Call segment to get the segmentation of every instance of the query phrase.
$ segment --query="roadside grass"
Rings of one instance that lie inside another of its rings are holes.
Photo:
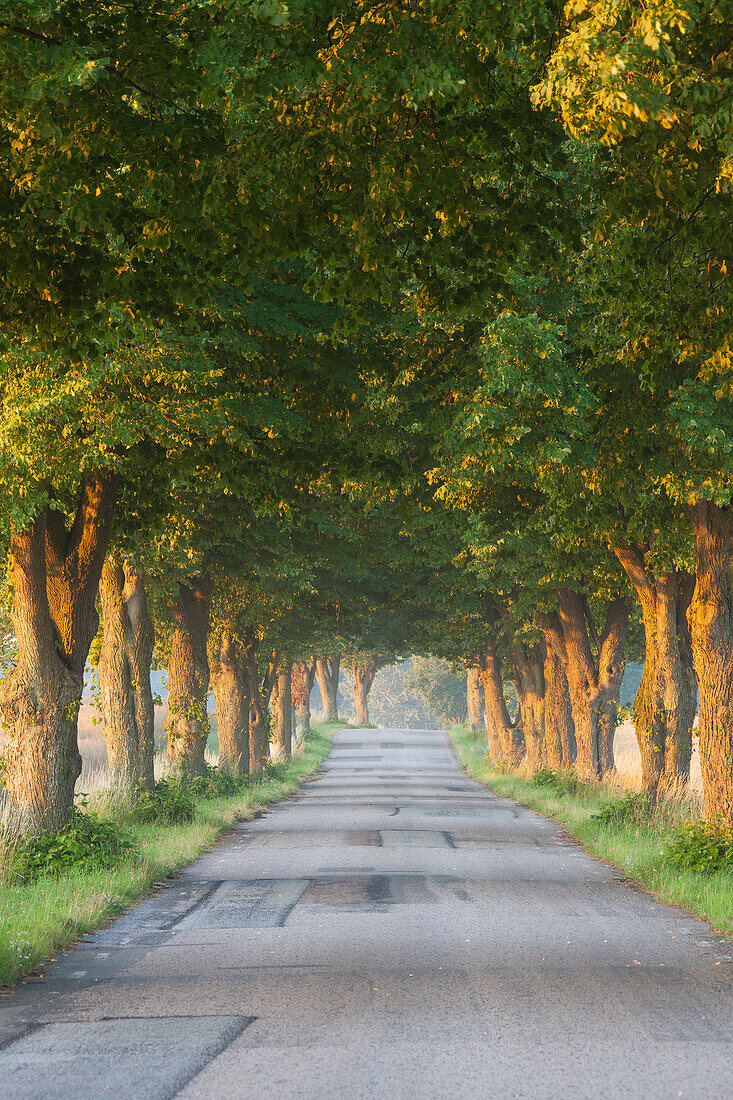
[[[669,859],[668,848],[683,827],[702,819],[702,808],[697,798],[680,798],[645,804],[639,795],[634,795],[617,780],[604,784],[578,781],[572,774],[551,778],[551,772],[532,779],[514,771],[497,770],[486,754],[486,743],[480,735],[459,727],[451,732],[451,742],[460,764],[472,778],[489,787],[498,795],[511,798],[560,822],[590,852],[619,868],[632,880],[649,890],[658,900],[678,906],[709,922],[719,931],[733,935],[733,869],[705,871],[677,867]]]
[[[213,845],[219,836],[237,820],[251,820],[265,807],[286,798],[317,771],[331,747],[331,733],[344,723],[316,726],[306,738],[303,748],[287,761],[270,766],[266,775],[241,787],[236,794],[226,797],[197,799],[194,821],[175,825],[129,823],[124,813],[100,790],[89,802],[102,819],[117,821],[132,844],[132,851],[110,869],[76,870],[56,876],[45,876],[23,885],[0,885],[0,986],[7,986],[34,970],[45,960],[83,935],[99,928],[145,894],[155,883],[172,876]]]

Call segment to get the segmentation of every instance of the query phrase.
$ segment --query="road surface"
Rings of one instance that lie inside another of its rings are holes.
[[[0,1098],[28,1098],[258,1098],[631,1097],[724,1097],[733,1095],[732,948],[702,923],[657,903],[563,836],[561,828],[468,780],[456,765],[444,735],[431,731],[341,731],[320,778],[258,821],[242,824],[177,879],[59,960],[41,982],[26,983],[0,1002]]]

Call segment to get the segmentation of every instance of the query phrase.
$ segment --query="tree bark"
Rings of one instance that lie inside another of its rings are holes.
[[[513,723],[509,715],[504,695],[501,665],[501,661],[495,641],[491,638],[486,642],[484,654],[481,661],[481,674],[484,692],[487,732],[489,751],[492,760],[496,761],[502,759],[513,765],[518,764],[524,753],[524,744],[521,729],[518,722]]]
[[[648,794],[677,791],[689,783],[693,723],[697,700],[697,688],[692,659],[692,647],[687,620],[693,581],[689,574],[672,570],[664,572],[655,578],[646,568],[643,547],[624,544],[615,551],[638,595],[642,609],[646,649],[643,675],[633,706],[635,729],[641,755],[642,771],[642,790]]]
[[[338,708],[338,691],[340,667],[340,655],[329,658],[317,658],[315,672],[321,695],[325,718],[326,722],[335,722],[339,721]]]
[[[563,666],[551,645],[546,644],[545,649],[544,674],[545,684],[545,749],[547,766],[553,770],[561,770],[571,768],[575,762],[575,738],[569,689]]]
[[[315,674],[315,659],[295,661],[292,670],[292,692],[296,734],[299,744],[310,730],[310,694],[313,686]]]
[[[244,651],[244,657],[246,672],[246,682],[248,687],[250,704],[249,721],[249,770],[251,775],[258,775],[262,773],[268,760],[270,735],[268,711],[262,697],[257,659],[257,641],[251,634]]]
[[[242,778],[249,773],[249,725],[251,704],[246,661],[242,649],[242,645],[233,626],[230,622],[222,627],[211,666],[210,676],[215,700],[219,749],[219,766]]]
[[[284,758],[291,754],[292,718],[292,704],[291,663],[287,658],[283,657],[279,663],[275,679],[272,697],[273,723],[272,749],[271,754],[273,760]]]
[[[356,725],[361,728],[369,725],[368,702],[368,698],[376,671],[376,662],[372,660],[354,660],[352,664],[353,684],[353,691],[356,713]]]
[[[731,612],[731,540],[733,532],[733,517],[730,510],[701,500],[692,506],[691,515],[695,537],[696,583],[689,611],[692,647],[700,694],[699,723],[699,742],[706,817],[709,822],[720,818],[733,824],[733,618]]]
[[[206,575],[191,579],[190,584],[179,584],[179,602],[173,613],[176,623],[170,655],[166,728],[168,743],[168,755],[183,774],[190,776],[205,775],[205,751],[209,730],[207,708],[210,674],[207,652],[207,644],[210,621],[211,581]]]
[[[471,666],[467,670],[467,722],[469,729],[473,732],[479,732],[483,727],[482,717],[483,687],[480,668]]]
[[[18,646],[17,663],[0,685],[0,713],[9,738],[4,755],[4,775],[10,807],[11,828],[21,832],[34,833],[59,830],[71,819],[75,784],[82,767],[77,742],[77,725],[86,659],[98,626],[96,594],[111,535],[116,479],[92,474],[82,484],[78,506],[70,531],[59,513],[47,508],[22,531],[12,532],[8,565],[13,587],[12,619]]]
[[[523,736],[526,748],[526,767],[532,774],[544,766],[546,760],[544,744],[545,724],[545,703],[544,658],[543,647],[514,646],[511,652],[511,660],[514,673],[514,680],[519,702]]]
[[[543,631],[564,669],[569,688],[577,751],[576,765],[579,777],[585,779],[600,777],[609,765],[607,744],[601,743],[603,731],[614,725],[624,667],[624,642],[629,608],[623,599],[616,599],[611,602],[602,636],[598,639],[597,656],[593,653],[589,631],[590,614],[584,596],[570,588],[559,589],[559,614],[541,617]]]
[[[103,638],[98,667],[101,699],[102,726],[101,733],[106,743],[108,762],[115,787],[128,795],[140,788],[150,790],[154,787],[154,710],[150,673],[154,642],[154,630],[148,607],[142,568],[131,563],[116,564],[108,558],[104,565],[99,586],[103,625]]]

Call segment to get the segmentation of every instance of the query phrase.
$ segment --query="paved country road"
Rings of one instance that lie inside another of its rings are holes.
[[[0,1002],[0,1098],[87,1098],[366,1097],[435,1098],[452,1097],[727,1097],[733,1095],[733,1017],[731,948],[705,925],[658,904],[565,838],[554,824],[486,791],[459,771],[443,734],[423,731],[341,731],[321,777],[259,821],[244,823],[167,887],[61,958],[41,983],[26,983]]]

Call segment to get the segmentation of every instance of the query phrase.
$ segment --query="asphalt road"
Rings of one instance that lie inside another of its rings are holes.
[[[655,902],[570,841],[550,821],[488,793],[458,770],[444,735],[432,731],[342,731],[319,779],[258,821],[243,824],[175,881],[61,958],[40,982],[25,983],[0,1003],[0,1098],[29,1098],[275,1098],[612,1097],[733,1097],[732,947],[702,924]]]

